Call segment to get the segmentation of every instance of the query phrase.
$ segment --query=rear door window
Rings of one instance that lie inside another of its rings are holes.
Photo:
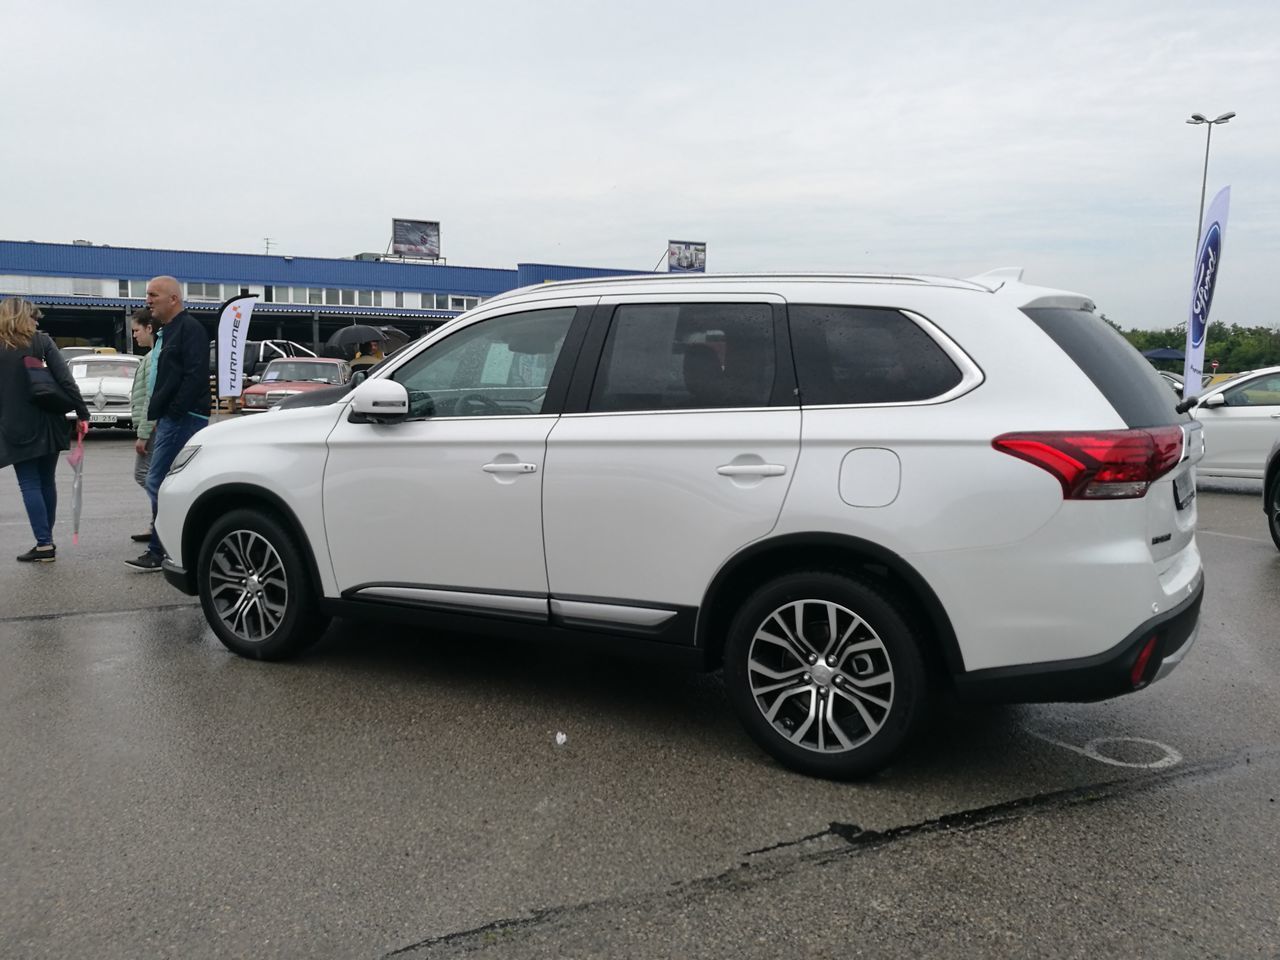
[[[608,412],[769,407],[777,369],[772,306],[753,303],[658,304],[622,304],[615,309],[587,409],[594,412]]]
[[[792,304],[787,308],[802,405],[878,404],[927,400],[945,394],[962,382],[962,372],[939,344],[904,313],[891,309],[825,305]]]

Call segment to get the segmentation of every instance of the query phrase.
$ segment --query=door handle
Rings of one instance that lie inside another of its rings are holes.
[[[786,472],[786,466],[779,464],[773,464],[763,463],[761,464],[728,464],[717,467],[717,473],[722,476],[735,477],[749,476],[764,477],[783,476]]]
[[[483,465],[482,469],[486,472],[492,474],[530,474],[537,472],[537,465],[533,463],[521,462],[493,462]]]
[[[1271,419],[1280,419],[1280,413],[1272,413],[1270,416]]]

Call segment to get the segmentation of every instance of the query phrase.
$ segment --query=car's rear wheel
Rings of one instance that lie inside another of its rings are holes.
[[[746,729],[759,745],[785,765],[806,774],[835,779],[850,779],[870,775],[887,765],[916,728],[924,711],[927,681],[917,634],[890,591],[834,570],[785,575],[759,589],[733,619],[725,649],[725,675],[728,695]]]
[[[205,616],[219,639],[231,650],[250,659],[278,660],[296,655],[320,637],[328,621],[316,609],[316,592],[303,554],[286,528],[271,514],[250,509],[231,510],[211,527],[201,544],[196,572],[200,597]]]
[[[1266,505],[1269,530],[1274,543],[1280,550],[1280,472],[1277,472],[1268,485],[1266,493]]]

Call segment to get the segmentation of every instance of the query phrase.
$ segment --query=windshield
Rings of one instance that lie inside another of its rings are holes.
[[[337,384],[342,382],[339,364],[323,363],[294,359],[272,361],[267,367],[262,377],[263,382],[290,381],[312,381]]]
[[[133,379],[138,365],[138,361],[110,360],[89,362],[81,361],[73,361],[71,365],[72,378],[81,379],[92,377],[115,377]]]

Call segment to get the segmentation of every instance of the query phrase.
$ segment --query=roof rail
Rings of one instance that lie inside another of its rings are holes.
[[[665,273],[632,274],[543,282],[513,289],[496,295],[483,302],[488,304],[550,288],[559,289],[571,289],[603,285],[642,285],[655,283],[692,284],[712,280],[740,280],[798,282],[803,281],[862,282],[894,282],[966,289],[981,292],[991,292],[988,286],[968,280],[921,274],[867,273],[837,273],[768,272],[754,273],[675,274]]]

